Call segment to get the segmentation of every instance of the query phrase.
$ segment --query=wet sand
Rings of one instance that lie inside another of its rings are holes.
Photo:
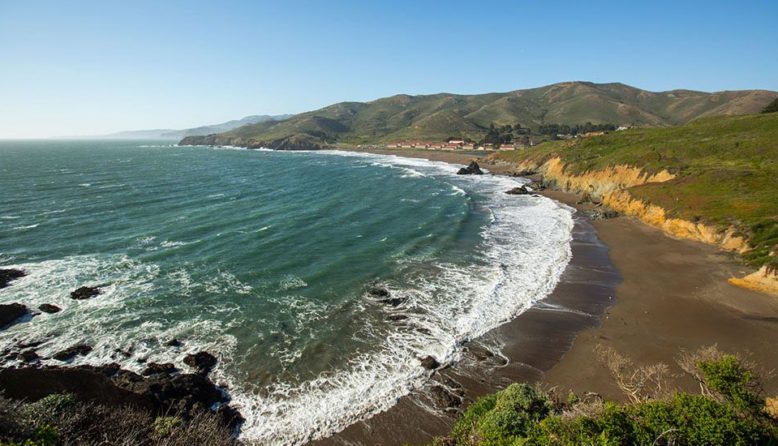
[[[725,280],[734,275],[741,275],[746,269],[732,256],[700,243],[671,239],[658,230],[626,217],[591,222],[580,211],[576,216],[572,259],[554,292],[529,310],[470,345],[462,361],[434,375],[428,385],[399,400],[394,407],[313,445],[386,445],[423,444],[434,436],[447,434],[458,412],[475,398],[502,388],[514,381],[540,382],[545,388],[554,387],[562,396],[569,390],[598,393],[609,399],[624,400],[607,371],[596,359],[593,349],[598,344],[612,347],[640,364],[667,363],[675,375],[670,384],[678,389],[695,390],[695,384],[683,374],[674,362],[681,350],[692,350],[715,343],[724,351],[744,353],[767,370],[778,369],[775,347],[778,342],[778,299],[732,286]],[[584,210],[588,205],[577,206],[575,195],[549,191],[543,195]],[[465,164],[475,155],[439,152],[437,160]],[[386,150],[381,153],[432,159],[427,151]],[[778,394],[778,377],[765,380],[765,390],[770,394]]]

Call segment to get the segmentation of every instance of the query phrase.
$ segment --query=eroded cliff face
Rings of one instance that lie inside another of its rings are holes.
[[[747,239],[737,234],[734,227],[723,229],[707,224],[669,217],[665,209],[633,197],[626,189],[643,184],[670,181],[676,176],[665,170],[652,175],[634,167],[625,165],[609,167],[605,169],[577,174],[567,173],[562,159],[555,157],[540,164],[530,161],[519,163],[520,170],[531,170],[542,174],[546,183],[563,191],[586,194],[601,201],[605,205],[623,214],[634,217],[647,224],[660,229],[671,237],[697,241],[716,246],[723,250],[739,253],[746,252],[749,248]],[[728,282],[742,287],[778,295],[778,275],[764,267],[758,271],[743,278],[733,278]]]
[[[731,278],[728,280],[731,284],[756,291],[776,295],[778,295],[778,272],[774,270],[769,270],[766,265],[755,272],[742,278]]]

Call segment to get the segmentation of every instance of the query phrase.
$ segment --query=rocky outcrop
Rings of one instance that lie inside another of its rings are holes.
[[[177,371],[176,367],[171,363],[152,363],[147,363],[147,367],[140,373],[144,376],[148,376],[160,374],[169,374],[173,373]]]
[[[187,355],[184,359],[185,364],[196,369],[200,375],[206,375],[214,368],[217,363],[217,358],[205,351],[201,351],[194,354]]]
[[[48,314],[56,313],[61,311],[61,308],[55,305],[51,304],[43,303],[45,304],[41,304],[38,308],[39,310],[45,313],[50,313]]]
[[[513,195],[525,195],[530,194],[530,191],[524,186],[520,186],[511,189],[505,192],[506,194]]]
[[[256,140],[220,134],[213,134],[204,136],[189,136],[182,139],[178,144],[183,145],[227,146],[241,147],[251,149],[265,148],[275,150],[320,150],[329,148],[329,146],[306,135],[295,135],[283,138],[271,140]]]
[[[97,287],[83,286],[70,293],[70,298],[77,300],[84,300],[101,294],[101,290]]]
[[[615,218],[619,216],[618,212],[614,210],[606,208],[598,208],[594,209],[590,209],[583,212],[592,220],[599,220],[610,219]]]
[[[473,174],[482,176],[483,172],[480,167],[476,161],[471,161],[468,166],[459,169],[457,173],[459,175],[471,175]]]
[[[25,276],[27,274],[23,271],[18,269],[0,269],[0,288],[4,288],[8,286],[10,282],[17,279]]]
[[[239,413],[228,405],[229,399],[226,393],[205,377],[198,374],[156,373],[146,377],[121,369],[116,363],[103,366],[55,367],[34,367],[0,369],[0,388],[7,398],[18,399],[37,400],[53,393],[72,393],[82,400],[95,402],[106,406],[123,407],[128,405],[150,410],[159,415],[175,414],[187,419],[198,411],[208,411],[215,407],[224,424],[233,427],[243,421]]]
[[[635,167],[624,165],[613,166],[604,169],[576,174],[567,171],[564,163],[559,157],[539,162],[529,160],[518,164],[517,169],[537,172],[543,175],[544,184],[563,191],[582,194],[617,213],[636,218],[649,225],[658,228],[671,237],[696,241],[716,246],[725,251],[742,253],[750,249],[747,239],[738,233],[734,227],[722,228],[700,222],[694,222],[669,216],[664,208],[643,201],[632,196],[627,189],[631,187],[649,183],[665,182],[674,179],[675,175],[665,170],[652,174]],[[778,281],[775,274],[762,270],[741,279],[733,278],[730,283],[752,289],[775,294],[778,289]]]
[[[436,369],[440,367],[440,363],[433,357],[431,356],[427,356],[425,357],[420,359],[421,366],[425,368],[425,369],[432,370]]]
[[[166,346],[175,347],[179,347],[183,346],[183,342],[176,338],[175,338],[168,340],[165,344]]]
[[[80,344],[68,348],[59,352],[55,353],[52,357],[54,359],[65,362],[73,359],[77,356],[84,356],[88,354],[92,351],[92,347],[88,345]]]
[[[4,304],[0,305],[0,330],[15,323],[22,317],[30,313],[29,312],[28,308],[24,305],[17,303],[13,303],[9,304]]]

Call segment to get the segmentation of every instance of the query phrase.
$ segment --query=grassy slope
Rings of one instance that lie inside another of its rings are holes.
[[[758,91],[747,91],[712,93],[677,91],[652,93],[622,84],[595,84],[583,82],[567,82],[539,88],[502,93],[471,95],[436,94],[419,96],[399,95],[364,103],[346,102],[332,105],[319,110],[300,114],[282,122],[247,126],[219,135],[226,137],[255,141],[272,141],[295,136],[308,138],[325,143],[376,143],[412,139],[439,140],[452,136],[482,139],[491,123],[500,125],[521,123],[525,128],[547,123],[567,124],[602,123],[625,124],[643,126],[667,126],[687,122],[691,119],[710,114],[721,115],[751,113],[759,111],[776,96],[776,92]]]
[[[570,172],[579,173],[620,164],[639,167],[652,173],[665,169],[678,175],[676,179],[669,182],[642,185],[629,190],[633,196],[662,207],[672,216],[694,221],[700,220],[722,226],[734,225],[750,236],[756,250],[746,255],[746,259],[756,267],[767,262],[769,253],[778,243],[778,113],[729,117],[703,118],[685,126],[653,129],[634,129],[593,138],[546,143],[525,152],[503,153],[498,156],[515,162],[530,159],[540,161],[558,156],[566,163]]]

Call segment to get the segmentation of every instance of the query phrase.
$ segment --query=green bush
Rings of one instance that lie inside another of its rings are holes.
[[[778,445],[778,425],[762,409],[764,402],[759,391],[759,383],[750,367],[735,356],[723,354],[712,346],[685,357],[695,359],[684,364],[692,364],[694,370],[688,369],[701,383],[704,394],[677,393],[667,397],[629,404],[595,401],[584,402],[568,396],[568,402],[555,407],[548,396],[536,387],[523,384],[513,384],[504,390],[480,399],[471,405],[456,422],[450,439],[438,439],[436,444],[499,446],[614,445]]]
[[[552,412],[553,407],[546,394],[533,386],[514,383],[502,391],[497,393],[495,398],[483,399],[469,408],[461,421],[455,428],[455,435],[458,441],[464,444],[476,444],[490,446],[508,444],[526,435],[533,425],[547,416]]]
[[[707,386],[731,403],[738,409],[743,410],[758,411],[763,405],[764,401],[757,392],[758,384],[755,379],[752,371],[748,370],[736,356],[727,355],[718,360],[700,361],[697,365]]]
[[[166,416],[164,417],[158,417],[154,420],[153,425],[153,429],[156,435],[161,438],[167,437],[171,435],[175,430],[183,425],[183,420],[179,417]]]

